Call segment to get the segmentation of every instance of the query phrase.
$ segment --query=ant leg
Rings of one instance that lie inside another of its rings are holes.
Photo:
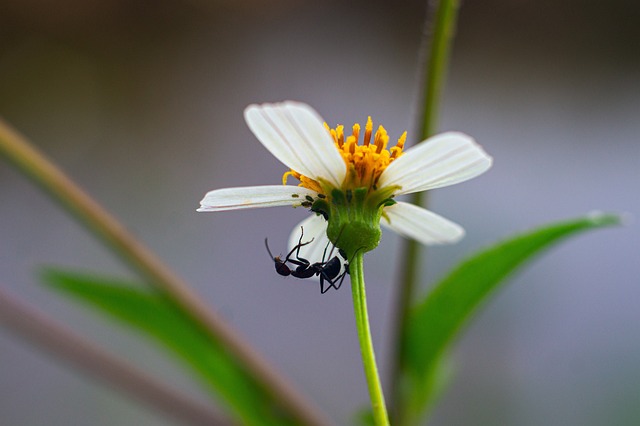
[[[326,256],[326,252],[330,243],[332,242],[328,241],[327,245],[326,245],[324,250],[323,252],[323,256],[321,262],[322,264],[326,263],[325,260]],[[329,255],[329,259],[330,259],[333,252],[333,247]]]
[[[297,245],[293,247],[291,251],[287,255],[284,260],[284,262],[290,262],[300,266],[304,265],[308,265],[311,263],[305,259],[300,257],[299,252],[301,247],[309,244],[314,241],[314,238],[302,244],[303,232],[303,227],[301,227],[301,235]],[[295,251],[297,261],[292,260],[291,257]]]
[[[324,286],[325,278],[323,274],[320,274],[320,288],[321,294],[323,294],[327,292],[332,286],[333,285],[330,285],[325,288]]]
[[[348,264],[345,264],[345,270],[342,274],[338,275],[340,268],[341,262],[340,264],[337,257],[330,260],[327,264],[328,266],[319,268],[316,273],[320,276],[321,290],[322,295],[331,288],[338,290],[341,286],[347,273]],[[335,267],[338,266],[338,270],[336,272]],[[329,283],[328,284],[325,289],[325,283]],[[316,266],[317,264],[311,265]]]
[[[305,243],[302,243],[302,239],[304,234],[303,228],[301,225],[301,235],[299,239],[298,243],[296,247],[296,257],[297,259],[307,263],[307,264],[311,263],[305,259],[300,257],[300,248],[313,242],[315,238],[315,237]]]
[[[326,280],[330,283],[333,288],[337,290],[341,287],[346,276],[348,274],[350,275],[349,265],[350,261],[349,263],[344,263],[344,268],[345,268],[344,272],[332,280],[327,277]],[[356,253],[360,250],[365,247],[359,248],[361,249],[356,250]],[[353,258],[353,256],[351,260],[352,262]],[[355,258],[355,254],[354,252],[354,256]],[[321,277],[322,279],[322,274]]]
[[[327,292],[331,288],[338,290],[342,284],[343,281],[346,274],[346,271],[340,275],[332,279],[327,274],[326,270],[320,270],[319,272],[321,287],[321,293],[323,294]],[[325,289],[324,284],[325,282],[329,284]]]
[[[345,271],[338,277],[336,278],[336,282],[339,278],[340,280],[337,286],[334,285],[334,287],[337,291],[340,288],[348,272],[348,265],[345,266]]]
[[[336,239],[336,244],[334,244],[331,251],[329,255],[329,259],[331,259],[333,255],[333,253],[338,244],[340,240],[340,238],[344,229],[344,227],[347,225],[343,225],[343,226],[340,230]],[[343,250],[341,249],[339,249],[339,252]]]
[[[289,261],[290,258],[293,253],[297,250],[299,255],[299,249],[304,245],[309,244],[312,240],[307,243],[302,244],[302,239],[304,234],[303,227],[301,227],[301,234],[297,245],[294,246],[292,250],[288,253],[285,259],[285,262]]]

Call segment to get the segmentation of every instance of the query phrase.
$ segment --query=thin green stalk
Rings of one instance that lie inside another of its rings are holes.
[[[444,86],[445,78],[450,55],[452,42],[454,37],[459,4],[459,0],[441,0],[437,2],[432,33],[428,60],[426,67],[425,83],[423,89],[421,132],[422,139],[432,136],[436,132],[439,115],[439,108],[441,104],[441,97]]]
[[[250,346],[194,293],[188,285],[178,277],[159,259],[135,238],[112,216],[78,186],[13,128],[0,119],[0,154],[6,157],[11,164],[41,187],[44,191],[73,215],[117,256],[151,284],[174,299],[180,307],[228,349],[266,389],[270,389],[283,408],[293,415],[303,424],[320,425],[329,423],[325,416],[303,397],[284,377],[279,374]]]
[[[421,46],[422,61],[419,70],[422,82],[421,94],[418,104],[418,122],[416,126],[420,134],[419,142],[436,133],[442,92],[454,34],[459,4],[458,0],[429,1],[431,6],[426,18],[424,34]],[[402,375],[405,356],[403,342],[411,304],[414,299],[419,265],[420,245],[411,239],[405,245],[403,260],[401,267],[400,286],[396,310],[395,341],[391,370],[391,411],[396,425],[404,424],[402,413],[403,400],[402,387]],[[426,206],[427,198],[425,193],[414,193],[410,201],[412,204]]]
[[[369,391],[373,415],[376,426],[389,425],[387,411],[382,388],[377,368],[369,323],[366,301],[366,297],[363,266],[363,261],[364,253],[361,251],[355,255],[353,260],[349,264],[351,279],[352,292],[354,307],[354,312],[365,374]]]

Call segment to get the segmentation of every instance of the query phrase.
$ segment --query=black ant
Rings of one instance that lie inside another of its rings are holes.
[[[303,229],[301,226],[301,235],[297,245],[296,244],[283,260],[278,256],[273,256],[268,245],[267,239],[265,237],[265,245],[270,256],[273,260],[275,264],[275,269],[277,273],[283,276],[287,276],[291,275],[297,278],[304,279],[310,278],[317,274],[320,278],[320,284],[321,294],[325,293],[332,287],[337,290],[341,287],[345,277],[349,272],[348,262],[344,264],[345,270],[340,274],[342,263],[341,259],[337,256],[332,257],[334,246],[329,254],[329,260],[325,261],[327,251],[329,243],[326,246],[323,253],[322,261],[311,264],[307,259],[300,257],[300,248],[311,243],[313,239],[304,243],[302,242],[303,234]],[[295,265],[295,269],[291,269],[287,263]],[[325,282],[330,283],[325,289]],[[295,259],[291,257],[295,254]]]

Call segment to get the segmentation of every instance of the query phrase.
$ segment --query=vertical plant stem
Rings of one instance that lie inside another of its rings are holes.
[[[422,139],[432,136],[437,130],[441,101],[441,97],[444,86],[445,78],[450,55],[452,42],[454,37],[459,4],[458,0],[439,0],[436,6],[434,2],[435,12],[433,26],[431,34],[431,42],[425,41],[430,46],[428,60],[426,64],[426,71],[421,104],[421,135]],[[428,32],[424,35],[428,37]]]
[[[389,425],[388,416],[382,388],[375,359],[375,355],[371,335],[366,300],[363,265],[364,252],[360,251],[354,257],[351,263],[349,264],[351,277],[352,294],[354,306],[354,312],[364,370],[367,382],[375,424],[378,426],[385,425]]]
[[[212,337],[220,341],[247,369],[266,389],[270,389],[274,396],[286,410],[304,424],[320,425],[329,423],[323,414],[308,401],[284,377],[279,374],[250,346],[195,294],[187,284],[173,273],[166,265],[127,231],[121,224],[33,146],[26,139],[0,118],[0,155],[4,155],[15,167],[37,184],[50,196],[72,214],[121,259],[143,277],[146,281],[174,299],[183,310],[206,329]]]
[[[432,0],[427,14],[420,54],[422,59],[419,70],[421,83],[421,95],[417,104],[419,121],[416,126],[420,133],[420,141],[428,138],[436,132],[439,115],[439,109],[452,42],[454,36],[458,7],[458,0]],[[420,253],[420,245],[411,239],[405,243],[403,262],[401,266],[400,286],[396,310],[395,341],[391,370],[391,410],[395,425],[404,425],[402,410],[404,397],[402,390],[404,351],[404,339],[410,307],[415,295]],[[414,193],[410,202],[417,205],[426,206],[426,195],[422,193]]]

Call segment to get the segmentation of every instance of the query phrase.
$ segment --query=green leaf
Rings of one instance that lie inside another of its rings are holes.
[[[43,280],[53,288],[74,297],[136,329],[143,332],[160,344],[188,366],[210,391],[218,395],[236,417],[239,423],[250,425],[285,425],[296,423],[279,406],[269,392],[252,379],[240,363],[226,352],[224,347],[202,328],[188,315],[166,297],[160,294],[136,289],[136,285],[112,279],[56,270],[48,270],[43,275]]]
[[[407,424],[417,421],[438,392],[442,385],[440,366],[445,360],[448,347],[476,309],[512,272],[539,253],[568,237],[588,230],[620,223],[618,216],[599,214],[594,214],[583,218],[550,225],[507,239],[479,252],[461,263],[444,278],[434,286],[432,291],[418,304],[412,309],[403,340],[405,356],[401,381],[403,392],[402,414]]]

